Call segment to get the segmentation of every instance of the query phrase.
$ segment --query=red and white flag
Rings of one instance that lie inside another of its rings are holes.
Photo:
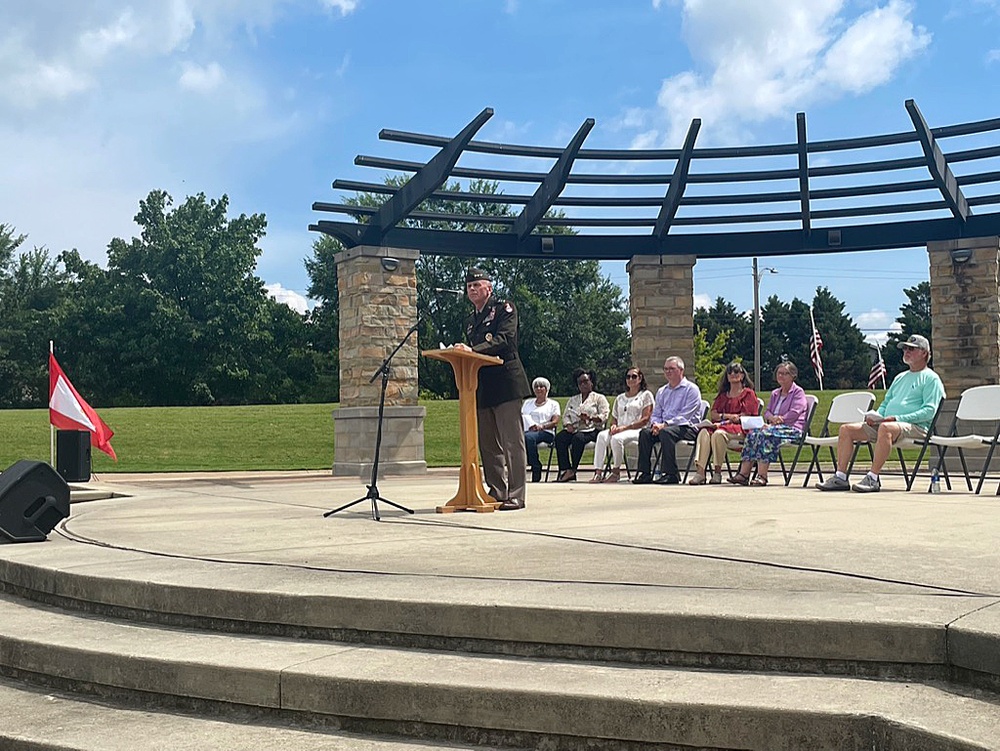
[[[813,328],[812,337],[810,343],[810,359],[814,369],[820,377],[823,375],[823,369],[821,355],[823,344],[821,337],[817,329]]]
[[[812,334],[810,340],[810,360],[816,373],[821,391],[823,388],[823,378],[824,374],[821,355],[820,353],[823,346],[823,342],[815,323],[812,310],[810,307],[810,321],[812,329]]]
[[[876,388],[880,380],[884,390],[886,387],[886,367],[881,355],[881,349],[878,347],[878,358],[873,364],[868,381],[868,389]]]
[[[79,394],[70,382],[50,351],[49,364],[49,403],[50,423],[57,428],[65,430],[85,430],[91,432],[91,444],[117,461],[117,457],[110,443],[113,432]]]

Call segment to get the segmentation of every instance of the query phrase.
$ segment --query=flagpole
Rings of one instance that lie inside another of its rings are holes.
[[[819,347],[816,346],[816,336],[817,332],[814,319],[812,307],[809,305],[810,320],[812,329],[810,343],[810,347],[811,355],[814,348],[815,350],[815,356],[817,361],[821,362],[821,357]],[[822,367],[816,370],[819,384],[819,390],[824,391],[823,382],[823,376]],[[816,369],[816,362],[813,362],[814,369]]]
[[[884,362],[882,354],[881,346],[877,346],[877,350],[879,361],[882,365],[881,372],[881,379],[883,387],[883,391],[887,389],[886,380],[886,369],[884,366]]]
[[[49,421],[50,427],[50,465],[54,467],[55,465],[55,428],[50,419]],[[49,347],[50,356],[54,355],[54,345],[53,340],[50,340]],[[48,395],[51,399],[51,394]],[[48,387],[46,391],[48,394]]]

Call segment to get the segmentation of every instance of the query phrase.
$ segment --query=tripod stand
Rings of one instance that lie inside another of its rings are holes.
[[[372,518],[376,521],[380,521],[378,502],[380,501],[410,514],[415,514],[413,510],[389,500],[381,496],[377,486],[377,480],[382,432],[385,396],[388,382],[391,360],[418,328],[421,322],[421,318],[418,312],[416,321],[372,376],[369,383],[373,382],[381,374],[381,387],[377,423],[377,435],[371,477],[371,484],[367,486],[368,490],[365,496],[339,507],[323,513],[324,518],[354,506],[367,500],[371,501]]]

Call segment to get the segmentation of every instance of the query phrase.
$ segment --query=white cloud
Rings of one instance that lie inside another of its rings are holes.
[[[323,4],[329,8],[340,12],[343,17],[354,11],[358,5],[358,0],[322,0]]]
[[[696,311],[699,308],[703,308],[707,309],[711,307],[713,303],[711,297],[707,294],[695,294],[693,297],[693,307]]]
[[[306,313],[311,306],[307,298],[294,290],[286,289],[279,283],[265,284],[265,288],[270,297],[278,302],[283,303],[300,314]]]
[[[692,119],[698,118],[723,140],[738,140],[745,125],[788,115],[814,101],[867,91],[889,81],[903,63],[929,47],[931,35],[909,19],[914,7],[906,0],[892,0],[856,17],[847,16],[846,0],[813,0],[808,4],[795,0],[710,0],[684,0],[682,10],[684,39],[698,66],[663,80],[656,104],[648,119],[659,124],[636,137],[635,147],[680,145]]]
[[[885,311],[874,308],[854,317],[854,321],[857,326],[865,335],[865,341],[871,344],[882,346],[887,339],[888,332],[901,332],[901,325],[896,321],[894,315]]]
[[[182,73],[179,79],[179,85],[184,89],[202,93],[209,93],[215,90],[225,83],[226,75],[222,68],[216,61],[204,66],[200,66],[186,61],[182,66]]]

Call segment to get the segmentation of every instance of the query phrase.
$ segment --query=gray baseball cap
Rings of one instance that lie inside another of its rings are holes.
[[[930,344],[927,338],[918,334],[913,334],[906,341],[900,342],[897,345],[899,349],[910,348],[919,349],[929,353],[930,351]]]

